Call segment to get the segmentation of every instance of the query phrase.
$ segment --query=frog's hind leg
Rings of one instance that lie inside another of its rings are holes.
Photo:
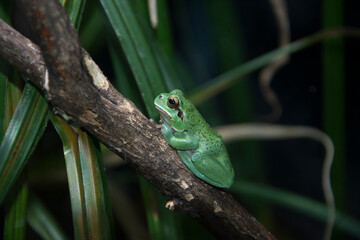
[[[178,152],[181,158],[185,164],[198,178],[202,179],[207,178],[199,171],[198,171],[197,167],[195,167],[191,159],[192,159],[192,154],[187,151],[183,151],[179,150]]]
[[[233,169],[230,170],[226,167],[222,165],[218,159],[216,159],[216,155],[206,154],[199,154],[195,153],[192,157],[192,164],[200,174],[198,177],[211,184],[218,187],[224,188],[228,188],[232,185],[233,181],[234,175]],[[195,174],[196,175],[195,171],[193,171]]]

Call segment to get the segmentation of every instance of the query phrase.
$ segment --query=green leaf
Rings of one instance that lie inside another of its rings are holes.
[[[97,36],[103,36],[105,32],[105,21],[101,11],[101,6],[99,2],[95,1],[90,1],[86,6],[86,10],[84,13],[83,20],[79,29],[79,34],[80,40],[82,47],[86,50],[92,55],[96,52],[103,50],[101,48],[106,42],[106,38],[100,38]]]
[[[64,8],[68,14],[70,19],[73,23],[76,28],[78,29],[80,25],[82,17],[82,15],[85,5],[86,1],[84,0],[60,0],[60,2],[64,7]]]
[[[9,125],[0,146],[0,204],[1,204],[10,188],[21,172],[21,171],[26,164],[29,157],[33,151],[47,124],[49,112],[48,109],[48,105],[45,99],[40,95],[35,87],[30,84],[26,84],[22,96]]]
[[[139,94],[138,88],[134,82],[134,78],[126,71],[125,67],[126,65],[121,55],[122,52],[119,44],[116,40],[114,34],[108,34],[111,36],[108,41],[108,45],[110,53],[111,61],[113,66],[115,77],[113,81],[114,87],[120,92],[127,98],[133,101],[138,108],[144,107],[141,98]]]
[[[0,2],[0,17],[4,22],[9,23],[10,23],[10,18],[11,18],[10,14],[11,10],[11,0],[5,0]]]
[[[275,188],[269,186],[263,185],[242,181],[235,181],[230,191],[237,194],[242,195],[250,196],[259,199],[266,200],[267,202],[271,202],[280,206],[289,208],[300,213],[305,214],[313,218],[326,222],[328,213],[327,205],[321,203],[299,195]],[[356,219],[341,212],[337,211],[336,215],[335,226],[349,234],[350,234],[356,237],[360,237],[360,221]]]
[[[171,23],[169,15],[168,6],[168,1],[166,0],[157,0],[158,25],[156,29],[156,35],[158,40],[160,44],[164,50],[164,52],[167,56],[171,58],[173,55],[173,44],[171,27],[170,23]]]
[[[282,47],[269,52],[261,56],[247,62],[213,79],[202,86],[199,87],[191,92],[191,96],[189,98],[196,106],[208,99],[212,97],[229,88],[239,81],[245,76],[265,66],[270,63],[274,60],[280,57],[288,55],[302,50],[322,41],[332,38],[344,36],[344,31],[341,31],[341,29],[331,29],[327,30],[324,30],[304,38],[298,40]],[[348,32],[353,35],[360,36],[358,31]]]
[[[323,121],[324,129],[334,143],[335,150],[333,165],[331,175],[332,185],[336,207],[337,209],[346,210],[346,172],[347,162],[346,151],[347,153],[346,144],[346,95],[345,60],[344,43],[344,39],[332,39],[324,42],[322,52],[322,73]],[[343,1],[332,1],[326,0],[322,2],[323,24],[323,28],[337,27],[343,25]],[[326,227],[324,239],[331,239],[333,224],[330,217]],[[343,236],[338,236],[335,231],[334,237],[339,238],[343,238]]]
[[[333,188],[336,200],[337,207],[341,209],[345,209],[346,201],[344,197],[346,194],[345,180],[346,176],[346,107],[345,103],[346,99],[345,95],[346,91],[344,50],[344,39],[332,39],[324,42],[323,46],[322,57],[323,64],[322,69],[323,76],[322,81],[323,110],[324,130],[331,138],[333,140],[336,151],[332,170]],[[323,1],[323,24],[324,28],[334,27],[343,25],[343,7],[341,1]]]
[[[46,208],[44,204],[36,197],[31,193],[29,200],[27,211],[27,221],[33,229],[42,239],[49,240],[62,240],[69,239],[65,234],[59,225],[56,220]]]
[[[5,204],[6,210],[5,217],[4,236],[4,240],[20,240],[25,239],[26,221],[26,212],[28,191],[28,187],[24,177],[20,178],[11,190],[6,200]]]
[[[96,236],[102,236],[98,239],[111,239],[114,232],[112,228],[113,224],[108,191],[106,177],[105,178],[104,168],[101,157],[100,147],[97,141],[93,139],[85,132],[77,129],[79,150],[82,174],[82,182],[84,189],[84,193],[85,197],[89,231]]]
[[[162,228],[162,222],[159,217],[159,212],[158,205],[156,201],[155,192],[153,188],[151,188],[151,187],[143,177],[139,176],[139,178],[141,190],[142,195],[144,199],[144,203],[146,211],[147,218],[149,229],[150,235],[152,240],[159,240],[164,239]]]
[[[8,73],[8,64],[2,59],[0,59],[0,141],[2,140],[6,130],[8,124],[6,120],[5,119],[8,111],[6,106],[7,106],[6,102],[7,97]]]
[[[172,46],[171,37],[169,36],[170,32],[169,26],[167,26],[167,14],[166,3],[157,1],[158,10],[159,18],[159,23],[155,33],[150,27],[148,19],[148,12],[144,13],[143,14],[143,9],[148,9],[147,3],[144,1],[135,1],[138,3],[136,5],[138,12],[142,13],[137,15],[138,18],[148,43],[152,49],[154,57],[161,73],[163,81],[163,85],[165,84],[167,90],[180,89],[184,89],[182,82],[179,77],[175,69],[175,67],[172,61],[171,46]]]
[[[167,90],[180,89],[184,89],[182,82],[179,77],[176,71],[173,63],[169,57],[167,56],[162,48],[155,38],[154,34],[150,31],[146,31],[149,40],[150,39],[151,39],[150,44],[153,50],[154,54],[162,75],[164,83],[165,83]]]
[[[166,90],[155,58],[139,22],[130,3],[126,0],[114,1],[116,0],[100,0],[120,42],[131,69],[135,77],[147,110],[151,118],[156,118],[158,114],[153,105],[153,101],[156,95]]]
[[[78,146],[77,141],[77,135],[69,125],[61,118],[57,116],[51,116],[51,121],[59,135],[62,141],[63,145],[63,149],[66,165],[69,188],[70,194],[74,232],[74,239],[87,239],[88,232],[87,226],[86,205],[83,186],[82,177],[81,166]]]
[[[52,116],[51,120],[62,140],[67,172],[71,200],[71,204],[75,239],[88,239],[92,236],[96,236],[100,239],[113,239],[112,220],[109,197],[108,197],[106,181],[103,170],[103,165],[100,157],[93,142],[86,133],[78,129],[74,129],[68,125],[66,121],[57,116]]]

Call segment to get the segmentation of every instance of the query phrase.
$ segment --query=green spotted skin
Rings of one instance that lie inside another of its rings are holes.
[[[160,114],[162,122],[162,133],[169,145],[178,150],[179,155],[188,168],[199,178],[217,187],[228,188],[233,184],[234,172],[225,147],[221,135],[209,126],[191,102],[185,98],[180,90],[173,90],[172,92],[160,94],[154,101],[155,106]],[[171,100],[178,101],[178,104],[171,105]]]

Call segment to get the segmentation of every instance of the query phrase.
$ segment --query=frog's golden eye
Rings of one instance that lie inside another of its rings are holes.
[[[167,104],[170,108],[177,108],[179,104],[179,102],[178,98],[174,96],[170,96],[168,99]]]

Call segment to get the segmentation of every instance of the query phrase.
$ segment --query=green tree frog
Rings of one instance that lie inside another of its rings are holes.
[[[234,171],[228,156],[227,152],[220,134],[210,127],[203,118],[192,103],[184,97],[181,90],[174,90],[169,93],[163,93],[156,97],[154,101],[155,106],[160,114],[160,123],[162,123],[161,131],[165,139],[169,145],[178,150],[179,155],[188,168],[199,178],[217,187],[228,188],[232,185],[234,176]]]

